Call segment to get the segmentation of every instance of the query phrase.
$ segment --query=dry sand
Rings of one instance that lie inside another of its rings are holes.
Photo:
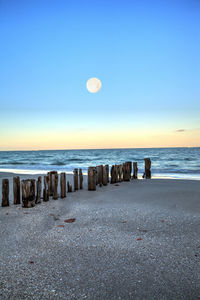
[[[67,194],[67,199],[51,200],[30,209],[22,209],[20,205],[0,209],[0,299],[130,299],[200,299],[200,181],[170,180],[138,180],[100,188],[93,192],[85,190]],[[73,224],[65,223],[64,219],[77,218]]]

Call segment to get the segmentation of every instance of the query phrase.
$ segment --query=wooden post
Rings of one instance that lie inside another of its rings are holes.
[[[67,183],[68,192],[72,192],[72,186],[69,182],[68,180]]]
[[[119,166],[119,182],[122,182],[123,178],[123,166],[121,163]]]
[[[36,200],[36,204],[42,203],[41,202],[41,197],[42,185],[42,181],[41,176],[39,176],[37,181],[36,184],[37,189]]]
[[[26,208],[34,207],[35,205],[35,180],[33,179],[28,179],[26,180],[22,180],[22,206]]]
[[[52,185],[53,195],[53,199],[56,200],[58,199],[58,175],[57,173],[53,173],[52,176]]]
[[[83,189],[83,178],[82,169],[79,169],[79,185],[80,189]]]
[[[137,162],[133,162],[133,179],[137,179],[138,177],[138,173]]]
[[[107,183],[109,183],[109,165],[108,164],[106,165],[105,166],[107,177]]]
[[[117,170],[116,165],[113,165],[111,168],[111,182],[109,183],[113,184],[117,182]]]
[[[131,177],[130,167],[130,163],[129,162],[125,162],[123,165],[123,180],[126,181],[130,181]]]
[[[129,167],[130,178],[131,180],[132,168],[132,162],[130,161],[128,161],[127,164]]]
[[[49,176],[47,175],[48,176],[44,176],[44,182],[43,197],[43,201],[45,202],[49,201]]]
[[[20,178],[18,177],[14,177],[13,180],[13,193],[14,203],[15,205],[20,204]]]
[[[74,191],[78,190],[78,170],[76,167],[73,172],[74,174]]]
[[[143,178],[150,179],[151,177],[151,169],[150,171],[151,166],[151,162],[150,158],[146,158],[144,159],[145,163],[145,171],[143,175]]]
[[[60,184],[61,194],[61,198],[65,198],[66,196],[66,175],[64,172],[60,174]]]
[[[106,186],[108,182],[107,173],[107,167],[105,166],[103,166],[103,175],[102,182],[104,186]]]
[[[88,167],[88,189],[89,191],[93,191],[96,190],[96,168],[94,167]]]
[[[99,165],[101,166],[97,166],[97,181],[100,187],[102,186],[103,178],[103,165]]]
[[[9,205],[9,180],[7,179],[3,179],[2,182],[2,207],[10,206]]]
[[[47,173],[47,174],[49,178],[49,182],[48,180],[49,186],[49,196],[53,196],[53,190],[54,188],[53,183],[54,185],[53,180],[53,175],[58,174],[57,171],[51,171]]]

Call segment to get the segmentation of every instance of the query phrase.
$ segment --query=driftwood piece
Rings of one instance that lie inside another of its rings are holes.
[[[109,164],[105,165],[105,167],[107,178],[107,183],[109,183],[109,165],[107,165]]]
[[[45,202],[49,201],[49,176],[47,175],[48,176],[44,176],[44,182],[43,197],[43,201]]]
[[[96,190],[96,167],[88,167],[88,189],[89,191],[93,191]]]
[[[103,181],[103,165],[100,165],[96,167],[97,171],[97,185],[98,183],[101,188]]]
[[[61,194],[61,198],[65,198],[66,196],[66,172],[65,174],[64,172],[60,174],[60,186]]]
[[[33,179],[28,179],[26,180],[22,180],[22,206],[26,208],[34,207],[35,205],[35,180]]]
[[[41,203],[41,199],[42,185],[42,180],[41,176],[39,176],[37,181],[36,184],[37,189],[36,198],[36,202],[34,203],[38,204]]]
[[[129,162],[125,162],[124,164],[123,162],[123,180],[126,181],[130,181],[131,177],[131,173],[130,164]]]
[[[13,179],[13,193],[14,203],[15,205],[20,204],[20,180],[19,176],[15,177]]]
[[[151,169],[150,171],[151,167],[151,162],[150,158],[146,158],[144,159],[145,163],[145,171],[143,175],[143,178],[150,179],[151,177]]]
[[[133,162],[133,179],[137,179],[138,177],[138,173],[137,162]]]
[[[113,165],[111,168],[111,182],[109,183],[113,184],[117,182],[117,169],[116,165]]]
[[[67,188],[69,193],[72,192],[72,186],[69,182],[68,180],[67,183]]]
[[[78,170],[76,167],[73,172],[74,174],[74,191],[78,190]]]
[[[79,188],[82,189],[83,189],[83,178],[82,169],[79,169]]]
[[[10,206],[9,205],[9,180],[7,179],[3,179],[2,182],[2,207]]]
[[[52,176],[52,187],[53,195],[53,199],[56,200],[58,199],[58,175],[57,173],[53,173]]]
[[[108,182],[107,173],[107,167],[105,166],[103,166],[103,170],[101,171],[103,171],[102,182],[104,186],[106,186]]]
[[[49,178],[48,185],[49,185],[48,190],[49,188],[49,196],[53,196],[53,188],[54,190],[53,183],[54,185],[53,180],[53,175],[58,174],[57,171],[51,171],[47,173],[47,174]]]

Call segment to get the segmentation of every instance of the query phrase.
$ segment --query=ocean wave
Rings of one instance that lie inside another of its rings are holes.
[[[53,165],[64,166],[65,164],[65,163],[60,161],[55,161],[53,162],[49,165]]]

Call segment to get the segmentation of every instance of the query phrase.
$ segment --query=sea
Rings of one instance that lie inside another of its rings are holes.
[[[157,178],[194,179],[200,180],[200,147],[196,147],[194,148],[145,148],[123,149],[104,149],[70,150],[50,150],[28,151],[0,151],[0,172],[8,172],[32,174],[40,173],[43,174],[50,170],[56,170],[59,172],[63,172],[72,173],[74,168],[82,168],[83,173],[87,173],[87,168],[90,166],[94,166],[104,164],[110,164],[108,165],[119,164],[127,161],[138,162],[138,173],[140,178],[144,171],[144,158],[149,157],[152,162],[152,177]]]

